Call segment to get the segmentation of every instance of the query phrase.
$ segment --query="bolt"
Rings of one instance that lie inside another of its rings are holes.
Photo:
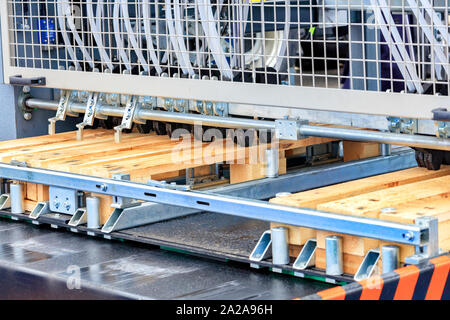
[[[408,232],[404,234],[403,235],[404,239],[406,239],[408,241],[412,241],[414,238],[414,236],[412,232]]]
[[[30,93],[31,89],[30,86],[24,86],[23,89],[22,89],[24,93]]]
[[[63,205],[66,211],[70,211],[71,206],[69,202],[65,201]]]
[[[27,121],[31,120],[32,118],[32,114],[29,112],[27,112],[23,114],[24,119]]]

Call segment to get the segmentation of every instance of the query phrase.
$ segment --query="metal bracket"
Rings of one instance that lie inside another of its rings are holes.
[[[437,128],[436,132],[436,136],[439,138],[444,138],[446,139],[450,137],[450,122],[446,121],[437,121],[436,124]]]
[[[51,211],[70,215],[74,214],[78,208],[78,191],[73,189],[65,188],[50,186],[49,189],[49,197],[50,209]]]
[[[122,123],[118,126],[114,127],[115,133],[115,140],[116,144],[121,142],[122,130],[127,129],[131,129],[133,123],[134,113],[137,105],[138,99],[138,97],[132,95],[128,96],[128,97],[124,112],[123,118],[122,119]]]
[[[42,214],[49,213],[50,211],[49,206],[49,202],[47,201],[43,201],[45,202],[38,202],[30,214],[29,217],[33,219],[38,219]]]
[[[78,208],[76,212],[74,213],[72,217],[68,223],[68,225],[73,226],[79,226],[87,223],[87,212],[86,208]]]
[[[163,221],[188,215],[197,212],[195,209],[188,209],[176,206],[170,206],[153,203],[137,203],[140,205],[123,209],[115,209],[102,228],[102,232],[108,233],[148,224]]]
[[[11,208],[11,201],[10,194],[8,193],[4,194],[3,193],[0,197],[0,210],[7,209]]]
[[[48,131],[49,135],[54,135],[55,133],[55,123],[58,121],[64,121],[68,112],[67,111],[72,93],[72,91],[68,90],[63,90],[58,104],[57,111],[55,117],[48,119],[49,123]]]
[[[224,117],[229,115],[229,103],[219,102],[215,102],[214,105],[213,109],[215,117],[216,116],[220,116]]]
[[[397,117],[387,117],[388,122],[389,120],[388,128],[390,132],[397,133],[413,134],[417,133],[418,129],[418,119],[399,118]]]
[[[183,113],[189,110],[189,100],[183,99],[178,99],[174,101],[173,106],[173,111]]]
[[[89,96],[88,101],[87,99],[86,111],[84,115],[83,122],[76,125],[78,129],[77,134],[77,140],[81,141],[82,139],[83,141],[83,131],[85,126],[92,126],[94,122],[96,111],[96,106],[98,102],[99,94],[100,93],[96,93],[92,92]]]
[[[29,167],[26,161],[11,160],[10,163],[12,165],[19,167]]]
[[[147,185],[154,187],[156,187],[166,189],[184,191],[188,191],[192,190],[192,186],[188,185],[179,185],[170,183],[170,184],[165,181],[148,180],[147,183]]]
[[[299,270],[303,270],[309,267],[311,267],[315,265],[315,255],[317,244],[317,243],[316,239],[309,239],[305,244],[302,249],[298,256],[293,265],[293,268]]]
[[[372,249],[368,251],[357,271],[354,277],[355,282],[356,281],[361,281],[361,280],[369,278],[373,273],[374,272],[380,257],[380,252],[381,251]]]
[[[261,236],[258,242],[248,258],[252,261],[262,261],[271,257],[272,255],[272,251],[271,249],[272,247],[271,230],[266,230]]]
[[[428,230],[428,231],[424,236],[425,245],[420,245],[416,246],[415,254],[409,257],[405,257],[405,264],[419,264],[431,258],[436,257],[444,253],[439,249],[438,226],[438,218],[429,216],[423,216],[415,219],[415,224]]]
[[[276,135],[277,139],[297,140],[301,139],[306,138],[305,136],[301,135],[298,129],[302,125],[308,124],[308,121],[304,120],[296,120],[280,119],[275,121]]]
[[[121,209],[140,205],[140,203],[131,198],[113,196],[113,202],[111,205],[112,208]],[[117,174],[113,174],[112,178],[115,180],[130,181],[130,175],[126,173],[119,173]]]

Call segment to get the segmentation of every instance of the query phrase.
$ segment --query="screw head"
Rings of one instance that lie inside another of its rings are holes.
[[[27,121],[31,120],[32,118],[32,114],[29,112],[27,112],[23,114],[24,119]]]
[[[411,241],[414,239],[414,234],[413,236],[412,232],[408,232],[404,234],[403,235],[403,236],[406,240]]]

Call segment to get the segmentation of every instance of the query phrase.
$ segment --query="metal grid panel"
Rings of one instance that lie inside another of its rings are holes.
[[[16,70],[71,70],[77,73],[133,74],[142,77],[168,77],[323,88],[447,95],[449,82],[448,44],[450,37],[448,30],[448,2],[425,0],[360,0],[275,1],[245,0],[82,0],[7,0],[3,7],[3,19],[7,18],[3,35],[10,45],[5,56],[10,76]]]

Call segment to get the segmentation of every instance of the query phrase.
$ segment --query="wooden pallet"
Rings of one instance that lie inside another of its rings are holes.
[[[450,251],[450,166],[444,166],[438,171],[431,171],[424,168],[413,168],[396,172],[366,178],[271,199],[270,202],[290,206],[312,208],[324,211],[350,215],[374,218],[402,223],[414,224],[416,218],[423,216],[436,216],[439,220],[439,244],[441,249]],[[371,249],[379,249],[388,243],[373,239],[337,234],[343,237],[344,273],[355,274],[365,255]],[[333,233],[327,231],[288,226],[289,235],[290,255],[296,257],[307,240],[311,238],[317,238],[316,267],[324,270],[326,266],[325,255],[325,238]],[[400,245],[400,259],[403,263],[406,257],[414,254],[414,246],[406,245]],[[395,212],[381,212],[385,208],[395,208]],[[272,223],[272,227],[281,225]]]
[[[80,141],[76,140],[76,132],[61,133],[51,136],[43,136],[0,142],[0,162],[9,163],[13,160],[23,162],[32,167],[41,168],[106,178],[111,178],[116,173],[129,173],[132,181],[144,183],[151,179],[156,180],[163,180],[185,175],[185,169],[194,168],[196,175],[201,175],[209,172],[209,166],[224,161],[230,163],[230,182],[234,183],[261,178],[265,175],[265,163],[261,157],[255,164],[250,154],[263,154],[258,151],[263,145],[246,148],[239,147],[230,141],[216,141],[212,143],[203,143],[193,140],[191,136],[182,138],[183,143],[171,139],[167,136],[135,133],[123,134],[122,143],[114,143],[114,135],[112,130],[97,129],[84,131],[84,139]],[[286,172],[285,151],[301,148],[312,145],[335,141],[332,139],[312,137],[296,141],[283,140],[279,141],[280,174]],[[23,191],[26,196],[25,209],[30,212],[38,201],[48,201],[48,187],[27,183]],[[101,195],[95,195],[101,197],[101,222],[104,223],[112,212],[111,205],[113,197]]]

